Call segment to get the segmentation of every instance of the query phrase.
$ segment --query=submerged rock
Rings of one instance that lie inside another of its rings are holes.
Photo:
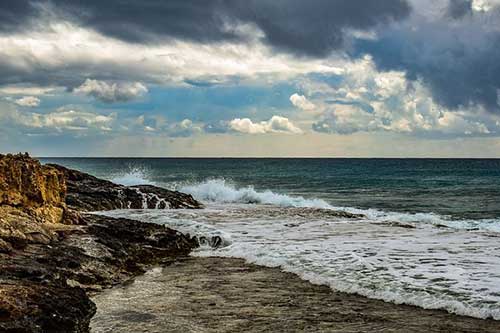
[[[49,166],[56,168],[65,175],[67,187],[67,192],[66,201],[69,207],[82,211],[91,211],[121,209],[131,208],[132,209],[143,209],[187,208],[201,208],[202,204],[195,200],[191,195],[150,185],[126,186],[113,183],[76,170],[68,169],[59,165],[49,164]]]

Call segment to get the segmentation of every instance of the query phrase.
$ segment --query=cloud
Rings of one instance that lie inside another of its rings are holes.
[[[316,107],[313,103],[308,100],[305,96],[294,93],[296,94],[291,95],[290,98],[291,103],[296,107],[304,111],[313,111]]]
[[[185,119],[181,121],[182,122],[172,124],[167,130],[167,135],[171,137],[188,137],[198,133],[200,133],[203,131],[202,127],[193,124],[192,120],[188,119]]]
[[[249,134],[281,133],[296,134],[301,134],[304,132],[296,126],[287,118],[279,116],[273,116],[270,120],[266,121],[262,121],[257,123],[252,122],[249,118],[242,118],[244,119],[237,118],[229,122],[229,126],[233,131]]]
[[[23,112],[12,109],[8,114],[0,115],[4,122],[8,123],[26,133],[34,133],[50,135],[61,133],[71,133],[81,135],[87,135],[94,131],[103,132],[111,131],[117,115],[114,113],[107,115],[99,114],[94,112],[62,108],[56,110],[48,113]]]
[[[404,72],[396,71],[378,72],[371,57],[366,57],[361,60],[345,64],[345,72],[339,81],[328,84],[312,79],[303,82],[301,89],[310,95],[316,96],[318,114],[312,124],[312,129],[317,132],[345,134],[346,135],[358,132],[390,132],[427,137],[493,136],[500,135],[499,116],[487,112],[480,108],[462,108],[458,110],[451,110],[436,103],[431,93],[424,82],[407,80]]]
[[[473,8],[472,6],[473,2],[472,0],[449,0],[447,11],[448,16],[455,19],[459,19],[462,18],[467,15],[472,14]]]
[[[39,106],[40,102],[41,102],[39,98],[32,96],[25,96],[14,101],[17,105],[25,107],[35,107]]]
[[[481,12],[487,12],[491,11],[494,7],[500,6],[500,1],[498,0],[472,0],[471,6],[474,11]]]
[[[236,44],[228,42],[200,46],[193,42],[175,40],[148,46],[120,41],[79,26],[65,22],[49,24],[50,29],[31,32],[19,32],[8,35],[0,35],[0,85],[18,86],[59,87],[66,87],[70,90],[80,86],[88,77],[98,81],[111,82],[141,82],[145,84],[187,86],[206,86],[240,83],[246,80],[252,82],[266,82],[287,79],[304,73],[315,72],[327,73],[340,70],[323,59],[300,60],[288,55],[277,55],[257,40],[244,44]]]
[[[316,56],[325,56],[333,50],[343,48],[346,31],[350,29],[368,30],[379,25],[407,18],[411,9],[406,0],[367,1],[363,0],[276,0],[271,2],[266,0],[235,1],[229,0],[205,0],[202,4],[195,0],[179,0],[159,1],[155,0],[131,1],[110,0],[106,1],[93,0],[69,2],[65,0],[17,0],[15,6],[9,3],[0,5],[0,19],[5,19],[0,25],[0,31],[12,32],[26,26],[29,21],[40,19],[40,10],[35,7],[43,7],[48,14],[89,28],[111,37],[134,43],[153,43],[174,39],[189,41],[198,43],[243,42],[248,39],[246,33],[249,26],[257,28],[261,33],[263,42],[276,49],[303,55]]]
[[[124,102],[132,100],[142,96],[148,92],[148,88],[139,82],[127,83],[110,83],[102,81],[87,79],[82,85],[73,90],[78,94],[82,94],[93,97],[103,102],[107,103]]]
[[[500,12],[488,8],[489,12],[478,11],[479,1],[470,3],[475,14],[460,20],[445,20],[438,18],[416,16],[407,22],[379,32],[378,40],[359,40],[355,43],[354,52],[357,56],[372,55],[379,71],[402,71],[410,81],[419,80],[428,87],[435,101],[439,104],[451,110],[476,106],[484,107],[487,111],[500,113],[497,92],[500,88],[500,65],[497,60],[500,56],[500,29],[496,23],[500,18]],[[450,7],[455,16],[460,16],[465,2],[451,1]]]

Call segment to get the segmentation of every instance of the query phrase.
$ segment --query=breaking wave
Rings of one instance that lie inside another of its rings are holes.
[[[238,187],[228,182],[224,179],[211,179],[196,184],[188,185],[181,187],[180,191],[191,194],[196,199],[203,202],[224,203],[255,204],[266,204],[287,207],[315,208],[322,209],[342,210],[351,213],[364,215],[367,219],[372,221],[396,223],[406,226],[412,227],[416,227],[422,224],[430,224],[439,227],[446,227],[464,230],[483,230],[487,231],[500,232],[500,219],[482,219],[476,220],[468,219],[458,220],[434,213],[418,213],[388,212],[376,209],[362,209],[350,207],[337,207],[330,204],[323,199],[311,198],[305,198],[301,196],[292,196],[284,194],[275,193],[270,190],[258,191],[252,186]]]
[[[325,201],[321,199],[307,199],[303,197],[294,197],[282,194],[278,194],[268,190],[260,192],[255,190],[253,186],[238,188],[222,179],[211,179],[198,184],[185,186],[179,190],[193,195],[198,200],[203,201],[223,203],[236,203],[259,204],[269,204],[287,207],[307,207],[316,208],[330,209],[334,208]]]

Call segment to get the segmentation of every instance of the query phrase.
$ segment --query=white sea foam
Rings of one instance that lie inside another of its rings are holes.
[[[223,179],[212,179],[199,183],[180,187],[180,191],[191,194],[198,200],[203,202],[224,203],[261,204],[267,204],[285,207],[304,207],[326,209],[341,210],[356,214],[362,214],[371,220],[383,222],[396,222],[417,226],[423,223],[465,230],[478,229],[496,232],[500,232],[500,219],[465,220],[454,220],[447,217],[432,213],[416,213],[390,212],[374,209],[361,209],[350,207],[339,207],[333,206],[321,199],[311,199],[300,196],[292,196],[275,193],[269,190],[263,191],[256,191],[253,186],[242,187],[238,187],[230,183]]]
[[[103,213],[109,215],[126,217],[165,225],[197,237],[203,245],[194,255],[233,257],[243,258],[250,262],[271,267],[279,267],[313,283],[329,285],[334,290],[358,294],[391,302],[408,304],[430,309],[444,309],[450,312],[474,317],[500,319],[500,248],[498,244],[500,228],[499,220],[453,220],[445,216],[429,213],[414,214],[347,207],[335,207],[322,200],[255,190],[252,186],[238,187],[220,178],[179,188],[207,204],[207,208],[200,210],[127,210]],[[366,216],[360,219],[336,218],[321,210],[325,209],[339,209]]]
[[[223,179],[212,179],[198,184],[185,186],[179,190],[191,194],[197,199],[201,201],[224,203],[248,203],[271,204],[279,206],[326,208],[333,208],[327,202],[321,199],[308,199],[301,197],[294,197],[282,194],[275,193],[269,190],[260,192],[255,190],[253,186],[238,188]]]
[[[167,225],[182,232],[208,239],[217,236],[221,238],[223,245],[218,247],[204,246],[194,254],[200,256],[218,256],[243,258],[250,262],[272,267],[279,267],[314,283],[329,285],[332,289],[397,303],[411,304],[425,308],[442,309],[454,313],[482,318],[500,319],[500,248],[498,241],[500,235],[481,231],[472,232],[448,228],[440,229],[426,223],[416,228],[403,228],[399,225],[374,221],[370,217],[359,220],[336,218],[319,213],[305,214],[312,211],[299,208],[287,208],[257,204],[213,203],[203,210],[145,210],[105,212],[116,216],[120,216]]]
[[[128,186],[139,185],[155,185],[155,182],[148,179],[147,171],[144,169],[136,167],[132,167],[128,171],[112,177],[111,181],[115,183]]]

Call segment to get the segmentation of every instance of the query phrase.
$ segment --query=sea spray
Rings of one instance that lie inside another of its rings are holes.
[[[200,183],[181,187],[180,191],[188,193],[192,195],[198,200],[203,201],[225,203],[267,204],[282,206],[287,207],[289,206],[296,207],[334,208],[322,199],[307,199],[300,196],[295,197],[282,194],[278,194],[268,190],[262,192],[256,191],[252,185],[245,187],[237,188],[236,186],[229,183],[224,179],[212,179]]]
[[[148,172],[147,169],[139,167],[130,167],[128,171],[113,176],[110,180],[115,183],[127,186],[142,185],[155,185],[156,183],[150,180],[148,176]]]

